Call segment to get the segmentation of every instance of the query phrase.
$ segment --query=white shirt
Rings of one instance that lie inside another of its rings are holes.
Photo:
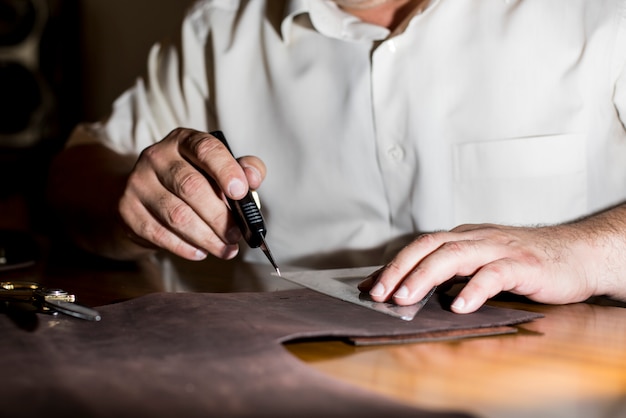
[[[626,0],[435,0],[399,35],[388,39],[389,30],[362,22],[325,0],[286,1],[268,0],[204,0],[192,7],[182,27],[182,44],[178,50],[156,44],[149,57],[149,79],[140,81],[117,100],[110,120],[94,126],[102,142],[123,153],[138,153],[179,125],[206,131],[222,129],[236,155],[257,155],[267,164],[269,174],[259,190],[268,231],[267,240],[280,264],[315,266],[378,265],[397,252],[396,244],[425,231],[449,229],[461,223],[488,222],[520,225],[565,222],[625,200],[626,194],[626,73]],[[262,260],[261,251],[252,251],[247,258]]]

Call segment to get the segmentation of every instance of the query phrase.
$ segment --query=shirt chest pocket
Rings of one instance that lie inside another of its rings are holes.
[[[456,224],[489,222],[516,225],[534,225],[567,221],[585,214],[587,207],[587,161],[585,136],[581,134],[563,134],[458,144],[453,150],[454,168],[454,211]]]

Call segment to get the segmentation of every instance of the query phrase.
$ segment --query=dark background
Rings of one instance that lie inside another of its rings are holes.
[[[106,116],[114,99],[143,73],[149,48],[154,42],[175,36],[184,12],[192,0],[52,0],[0,0],[0,229],[11,229],[45,231],[47,221],[43,193],[50,159],[61,149],[75,124],[81,121],[93,121]]]

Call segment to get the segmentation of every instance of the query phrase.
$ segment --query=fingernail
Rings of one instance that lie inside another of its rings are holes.
[[[242,233],[238,227],[233,227],[228,230],[226,234],[226,238],[228,242],[234,244],[238,242],[242,237]]]
[[[250,174],[251,174],[252,180],[253,180],[258,183],[262,182],[261,181],[261,174],[257,168],[253,166],[245,166],[244,169],[245,170]]]
[[[208,253],[200,249],[196,249],[193,258],[198,261],[203,260],[207,257]]]
[[[461,310],[465,307],[466,303],[466,301],[461,297],[457,297],[454,301],[451,306],[454,310]]]
[[[384,294],[385,290],[384,286],[380,283],[377,283],[370,291],[370,295],[373,296],[381,296]]]
[[[239,250],[239,246],[237,245],[229,245],[224,248],[222,255],[223,259],[228,260],[232,259],[233,258],[237,255]]]
[[[246,189],[245,185],[238,179],[233,179],[228,185],[228,194],[234,198],[240,198],[244,196],[247,190]]]
[[[406,298],[409,296],[409,292],[408,288],[404,285],[402,285],[394,295],[395,298],[405,299]]]

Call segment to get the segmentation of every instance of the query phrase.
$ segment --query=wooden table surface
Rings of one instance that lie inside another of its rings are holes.
[[[355,348],[336,342],[303,343],[290,348],[293,354],[325,373],[417,406],[433,409],[456,409],[470,412],[482,417],[554,417],[575,418],[626,417],[626,311],[623,307],[603,306],[583,303],[564,306],[542,306],[522,303],[502,302],[497,305],[541,312],[546,317],[520,326],[518,334],[479,338],[450,342],[434,342],[370,348]]]
[[[560,306],[537,305],[512,298],[489,302],[495,305],[540,312],[546,317],[519,326],[517,334],[460,340],[368,347],[355,347],[339,341],[318,341],[287,344],[286,349],[320,372],[422,408],[464,411],[482,417],[542,417],[593,418],[626,417],[626,310],[623,305],[599,299],[592,302]],[[153,292],[182,290],[168,282],[160,265],[151,260],[139,263],[114,263],[65,252],[62,248],[55,248],[47,257],[50,261],[24,269],[0,272],[0,280],[35,280],[76,293],[79,303],[95,306],[127,300]],[[210,276],[191,274],[184,291],[244,291],[257,290],[254,285],[228,278],[232,272],[222,266]]]

